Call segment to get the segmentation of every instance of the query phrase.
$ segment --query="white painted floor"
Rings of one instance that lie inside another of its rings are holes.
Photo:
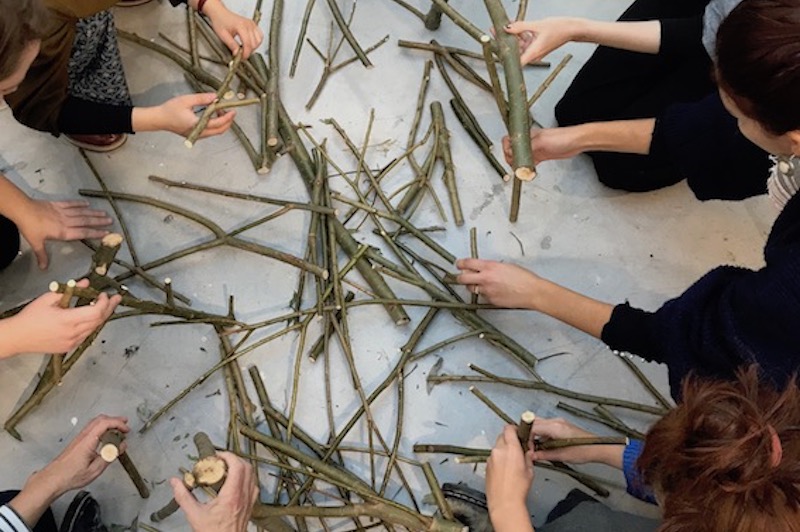
[[[684,184],[651,194],[621,194],[598,185],[588,157],[541,164],[537,180],[525,186],[520,220],[513,226],[507,221],[511,190],[488,168],[447,107],[450,94],[435,72],[428,98],[442,100],[450,129],[466,224],[434,237],[459,257],[469,255],[469,227],[478,227],[480,256],[514,262],[599,299],[655,309],[713,267],[724,262],[757,268],[762,262],[761,249],[774,215],[765,197],[735,203],[697,201]],[[100,412],[128,416],[135,431],[142,423],[137,411],[155,410],[218,361],[217,341],[210,326],[149,327],[157,318],[132,318],[110,324],[61,386],[18,427],[25,443],[0,433],[0,474],[4,488],[21,487],[29,473],[51,460],[88,420]],[[352,28],[364,46],[390,34],[390,41],[371,56],[376,67],[368,70],[355,63],[331,79],[311,113],[302,108],[322,71],[321,61],[305,46],[296,78],[282,77],[282,97],[293,119],[309,125],[317,139],[328,138],[332,156],[348,171],[356,166],[323,118],[335,117],[360,143],[371,108],[377,113],[367,160],[380,167],[404,151],[426,53],[398,49],[397,39],[430,40],[477,49],[449,20],[434,35],[390,0],[359,1]],[[112,190],[138,193],[186,206],[231,229],[264,214],[262,206],[161,187],[148,181],[151,174],[260,194],[306,200],[306,189],[289,157],[283,157],[268,176],[257,176],[232,134],[203,141],[190,152],[178,136],[162,133],[133,135],[122,149],[110,155],[90,156]],[[195,452],[188,435],[202,429],[222,444],[228,420],[223,380],[219,374],[192,392],[147,433],[130,437],[130,453],[153,488],[150,500],[142,501],[120,467],[114,464],[90,489],[101,500],[108,523],[129,523],[138,515],[142,520],[171,497],[165,480]],[[443,372],[465,374],[469,361],[506,376],[524,375],[514,362],[481,340],[468,340],[420,361],[407,378],[407,402],[401,452],[409,456],[416,441],[490,447],[503,424],[467,391],[467,385],[442,385],[427,393],[424,379],[438,356],[444,358]],[[239,251],[217,248],[156,269],[157,277],[172,277],[176,289],[190,296],[195,308],[224,314],[228,295],[235,294],[238,318],[253,322],[285,313],[296,284],[297,272],[292,267]],[[578,390],[648,402],[647,394],[600,342],[546,317],[527,312],[485,312],[490,320],[536,355],[569,352],[541,364],[540,371],[548,381]],[[79,188],[98,188],[75,148],[61,140],[22,128],[6,109],[0,112],[0,170],[28,193],[39,198],[72,198]],[[360,307],[350,312],[358,369],[368,391],[382,380],[424,309],[409,309],[413,324],[398,329],[378,307]],[[40,273],[29,249],[0,277],[3,310],[44,292],[51,279],[65,280],[85,272],[90,254],[80,243],[50,245],[53,266]],[[144,262],[209,236],[203,228],[152,208],[122,203],[137,251]],[[149,105],[189,91],[178,68],[154,54],[124,43],[122,49],[135,103]],[[287,406],[297,337],[289,335],[243,358],[242,366],[258,365],[275,404]],[[159,30],[182,42],[185,37],[183,11],[157,2],[117,12],[118,26],[156,40]],[[30,391],[31,381],[44,362],[42,355],[26,355],[0,364],[0,415],[4,420]],[[322,360],[314,364],[303,359],[298,423],[318,438],[326,435]],[[614,20],[629,3],[625,0],[540,0],[531,4],[530,18],[564,14]],[[304,251],[307,215],[292,213],[247,234],[247,238],[299,255]],[[536,119],[545,126],[554,125],[552,108],[593,48],[575,43],[552,54],[553,65],[569,52],[576,57],[533,109]],[[481,389],[514,417],[528,408],[543,416],[555,416],[558,397],[484,385]],[[575,483],[539,470],[528,502],[538,524]],[[358,404],[341,353],[332,352],[334,412],[342,424]],[[463,82],[463,94],[489,134],[499,140],[503,130],[490,96]],[[485,472],[429,456],[441,481],[464,481],[481,489]],[[286,72],[305,1],[287,1],[282,54]],[[463,332],[458,323],[443,312],[422,342],[423,347]],[[331,21],[324,2],[317,2],[308,35],[323,47]],[[389,393],[375,403],[374,414],[387,435],[392,435],[395,400]],[[616,489],[608,503],[640,514],[654,511]],[[489,26],[480,2],[451,2],[481,27]],[[429,198],[413,219],[418,226],[441,223]],[[666,368],[642,363],[643,369],[666,394]],[[257,113],[252,109],[239,112],[241,125],[256,138]],[[158,525],[161,530],[189,530],[181,515]],[[390,280],[400,297],[424,298],[419,291]],[[526,74],[531,92],[548,71],[529,69]],[[231,8],[249,16],[251,1],[226,0]],[[588,469],[623,485],[621,474],[597,467]],[[391,191],[410,179],[406,167],[386,187]],[[160,297],[135,280],[130,289],[143,297]],[[347,438],[357,444],[367,437],[363,423]],[[375,242],[368,223],[355,237]],[[368,475],[366,464],[353,458],[352,469]],[[425,493],[423,476],[412,475],[412,484]],[[64,512],[69,496],[54,504],[57,515]],[[644,419],[625,418],[642,429]],[[334,188],[344,190],[342,182],[333,178]],[[345,45],[340,57],[350,57]]]

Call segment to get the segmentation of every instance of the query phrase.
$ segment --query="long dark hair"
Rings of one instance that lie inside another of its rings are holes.
[[[800,130],[800,104],[798,100],[800,93],[800,0],[744,0],[732,11],[719,28],[716,47],[717,62],[716,73],[720,86],[734,101],[744,114],[760,123],[765,130],[775,135],[782,135],[790,131]]]
[[[18,68],[20,58],[25,48],[30,42],[43,38],[45,34],[50,13],[41,0],[0,0],[0,80],[7,78]]]

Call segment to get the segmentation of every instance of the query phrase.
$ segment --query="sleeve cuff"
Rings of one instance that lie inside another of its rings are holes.
[[[628,352],[646,359],[644,360],[662,362],[656,343],[650,330],[650,320],[654,314],[632,307],[626,303],[615,306],[610,319],[601,332],[601,340],[607,344],[611,350]]]
[[[702,14],[694,17],[670,19],[664,19],[660,21],[661,27],[661,42],[659,52],[662,57],[679,59],[686,56],[708,55],[702,43],[703,27],[703,21]]]
[[[126,105],[115,105],[98,103],[74,97],[68,97],[58,117],[58,128],[60,133],[69,134],[86,134],[90,135],[105,134],[134,133],[132,127],[132,115],[133,107]]]
[[[631,440],[623,452],[623,471],[626,481],[628,494],[655,505],[656,501],[653,491],[645,482],[637,468],[636,463],[644,448],[644,442],[640,440]]]
[[[9,505],[0,506],[0,532],[30,532],[30,529],[14,510]]]

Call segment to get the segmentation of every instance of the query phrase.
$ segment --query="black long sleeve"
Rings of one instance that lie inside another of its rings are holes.
[[[108,134],[133,133],[132,122],[133,106],[103,104],[69,96],[62,108],[58,118],[58,129],[60,133],[71,134]]]

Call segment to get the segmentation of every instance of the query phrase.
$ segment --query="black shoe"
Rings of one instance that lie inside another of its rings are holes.
[[[469,532],[494,532],[489,516],[487,503],[485,494],[466,485],[461,483],[458,484],[446,483],[441,486],[443,494],[457,520],[469,528]]]
[[[87,491],[80,491],[71,502],[60,528],[58,532],[108,532],[107,527],[101,522],[101,511],[98,503]]]

